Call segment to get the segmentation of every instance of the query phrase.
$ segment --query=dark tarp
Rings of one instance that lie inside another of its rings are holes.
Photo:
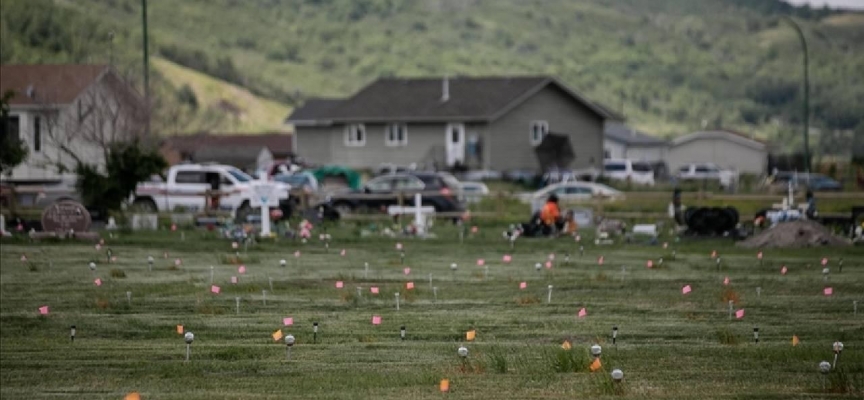
[[[569,136],[565,134],[550,133],[545,136],[540,144],[534,148],[542,171],[546,171],[554,169],[567,169],[571,163],[576,159]]]

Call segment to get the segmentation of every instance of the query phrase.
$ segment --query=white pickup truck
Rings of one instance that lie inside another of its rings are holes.
[[[713,164],[707,163],[700,164],[689,164],[681,166],[676,176],[679,181],[717,181],[721,187],[726,188],[730,187],[737,179],[737,175],[734,171],[723,170]]]
[[[241,219],[252,212],[255,193],[254,186],[257,182],[251,176],[232,166],[212,164],[182,164],[171,167],[168,171],[165,182],[160,181],[142,182],[137,186],[133,200],[133,207],[144,212],[155,212],[172,211],[179,208],[189,211],[203,211],[206,203],[205,191],[216,190],[222,193],[218,202],[218,209],[231,212],[232,216]],[[278,182],[269,182],[274,185],[279,207],[286,217],[290,215],[291,206],[288,200],[290,185]],[[275,202],[273,200],[268,201],[271,205]]]

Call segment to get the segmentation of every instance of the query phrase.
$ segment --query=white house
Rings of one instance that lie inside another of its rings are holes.
[[[0,94],[13,90],[14,94],[9,103],[10,113],[9,125],[11,133],[24,141],[29,150],[28,159],[1,179],[21,182],[49,181],[69,177],[77,159],[100,166],[104,165],[104,149],[112,142],[129,139],[133,135],[140,135],[143,125],[144,103],[138,94],[112,69],[103,65],[1,65],[0,70]]]
[[[766,143],[741,133],[725,130],[714,130],[695,132],[672,140],[667,159],[671,171],[676,171],[683,165],[693,163],[712,163],[722,168],[736,171],[743,173],[760,175],[766,172],[769,148]]]
[[[655,137],[636,130],[618,122],[607,122],[604,127],[604,159],[629,159],[635,161],[645,161],[654,164],[658,164],[664,162],[666,158],[669,144],[666,140]]]

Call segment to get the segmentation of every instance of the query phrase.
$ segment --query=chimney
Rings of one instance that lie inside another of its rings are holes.
[[[445,75],[442,82],[442,95],[441,100],[442,102],[446,102],[448,101],[450,96],[449,89],[449,78]]]

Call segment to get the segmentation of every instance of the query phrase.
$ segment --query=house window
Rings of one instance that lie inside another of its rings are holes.
[[[14,140],[20,140],[20,116],[8,116],[6,120],[1,122],[5,122],[5,126],[0,127],[3,128],[2,133],[5,137],[6,134],[10,138]]]
[[[403,124],[390,124],[385,127],[385,145],[390,147],[407,146],[407,125]]]
[[[33,146],[34,152],[40,152],[42,147],[41,122],[41,117],[37,116],[34,119],[34,129]]]
[[[608,149],[604,149],[604,159],[611,159],[611,151]]]
[[[532,121],[530,124],[529,138],[532,145],[536,146],[540,144],[545,136],[549,133],[549,126],[547,121]]]
[[[362,124],[352,124],[346,126],[345,135],[345,145],[352,147],[358,147],[365,146],[365,126]]]

